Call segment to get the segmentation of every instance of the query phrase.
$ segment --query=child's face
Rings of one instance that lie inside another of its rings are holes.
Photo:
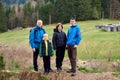
[[[48,35],[45,35],[43,36],[44,40],[48,40]]]

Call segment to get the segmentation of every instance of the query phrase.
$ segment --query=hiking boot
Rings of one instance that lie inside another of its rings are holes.
[[[61,70],[62,70],[61,66],[60,69]]]
[[[72,71],[71,76],[75,76],[76,74],[77,73],[73,72]]]
[[[50,67],[49,72],[54,72]]]
[[[44,72],[44,75],[48,75],[48,72]]]
[[[65,72],[69,73],[72,73],[72,69],[70,69]]]
[[[38,69],[34,69],[34,72],[38,72]]]
[[[58,73],[59,72],[63,70],[61,68],[57,68]]]

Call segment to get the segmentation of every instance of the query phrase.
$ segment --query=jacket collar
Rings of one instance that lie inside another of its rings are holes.
[[[74,25],[70,26],[72,27],[76,27],[78,25],[76,24]]]
[[[37,24],[35,28],[38,30],[41,30],[42,29],[42,25],[41,27],[38,27]]]

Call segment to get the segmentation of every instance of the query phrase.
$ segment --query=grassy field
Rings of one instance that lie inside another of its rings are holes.
[[[76,23],[81,27],[82,39],[82,40],[79,46],[78,47],[78,58],[81,59],[109,59],[116,60],[120,58],[120,32],[106,32],[102,30],[97,29],[96,30],[95,25],[103,24],[118,23],[120,22],[120,21],[112,20],[96,20],[92,21],[80,21]],[[0,33],[0,45],[16,45],[16,47],[18,46],[22,46],[22,48],[29,47],[29,29],[24,29],[26,30],[12,31],[6,32],[4,33]],[[55,28],[55,24],[51,25],[45,25],[44,27],[46,31],[49,35],[50,39],[52,39],[53,32],[53,28]],[[69,29],[70,24],[66,24],[62,25],[64,26],[63,32],[64,30],[67,34],[68,27]]]

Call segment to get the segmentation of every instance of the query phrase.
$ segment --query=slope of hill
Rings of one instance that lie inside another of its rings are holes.
[[[92,73],[86,72],[88,73],[84,73],[81,71],[77,71],[77,76],[73,77],[70,77],[70,74],[66,73],[65,69],[66,70],[70,67],[69,60],[67,57],[67,49],[66,52],[66,56],[63,62],[63,71],[59,73],[60,72],[53,72],[48,75],[48,76],[50,79],[51,80],[120,80],[120,77],[114,77],[112,71],[114,71],[115,70],[119,72],[120,70],[120,32],[107,32],[95,28],[95,25],[104,24],[115,24],[120,22],[116,20],[92,20],[90,21],[80,21],[76,23],[80,26],[81,26],[82,40],[79,46],[78,47],[78,57],[77,55],[78,61],[78,69],[80,69],[84,70],[91,65],[94,70],[99,69],[101,70],[102,68],[103,72],[101,73]],[[20,71],[25,69],[29,70],[27,71],[29,72],[24,74],[28,75],[32,73],[29,71],[33,70],[32,61],[32,51],[29,44],[29,30],[31,29],[23,29],[25,30],[11,31],[3,33],[0,33],[0,54],[2,53],[4,57],[5,63],[5,69],[8,70],[20,70]],[[54,27],[55,29],[56,24],[52,24],[54,25],[44,25],[44,28],[49,35],[50,40],[52,39],[53,31]],[[51,63],[52,69],[56,70],[55,63],[55,56],[51,58]],[[42,58],[39,58],[38,60],[39,62],[40,72],[44,73],[43,72],[43,69]],[[67,34],[68,27],[69,29],[70,24],[64,24],[63,27],[63,32],[64,30]],[[81,61],[85,67],[86,68],[82,68],[79,66],[82,66]],[[116,75],[120,76],[120,72]],[[18,80],[20,79],[16,79],[14,80]],[[115,63],[118,62],[118,64]],[[29,79],[24,79],[27,80]],[[93,60],[93,64],[92,62]]]
[[[78,58],[83,59],[91,59],[89,58],[98,59],[104,59],[108,58],[115,59],[115,60],[120,58],[120,48],[119,50],[120,44],[120,32],[106,32],[95,28],[95,24],[96,25],[102,24],[119,23],[119,21],[113,20],[98,20],[94,21],[83,21],[77,22],[79,26],[80,25],[81,26],[81,30],[83,38],[79,46],[77,47],[79,48],[78,51],[79,55],[78,53]],[[13,44],[18,46],[22,46],[24,45],[22,44],[27,45],[23,47],[29,47],[30,49],[29,42],[29,30],[21,30],[19,31],[12,31],[3,33],[1,34],[0,32],[0,45],[13,45]],[[49,38],[52,39],[53,32],[53,28],[55,28],[55,25],[48,25],[47,27],[47,25],[44,27],[46,31],[49,35]],[[68,27],[69,29],[69,24],[65,24],[63,29],[67,34]]]

